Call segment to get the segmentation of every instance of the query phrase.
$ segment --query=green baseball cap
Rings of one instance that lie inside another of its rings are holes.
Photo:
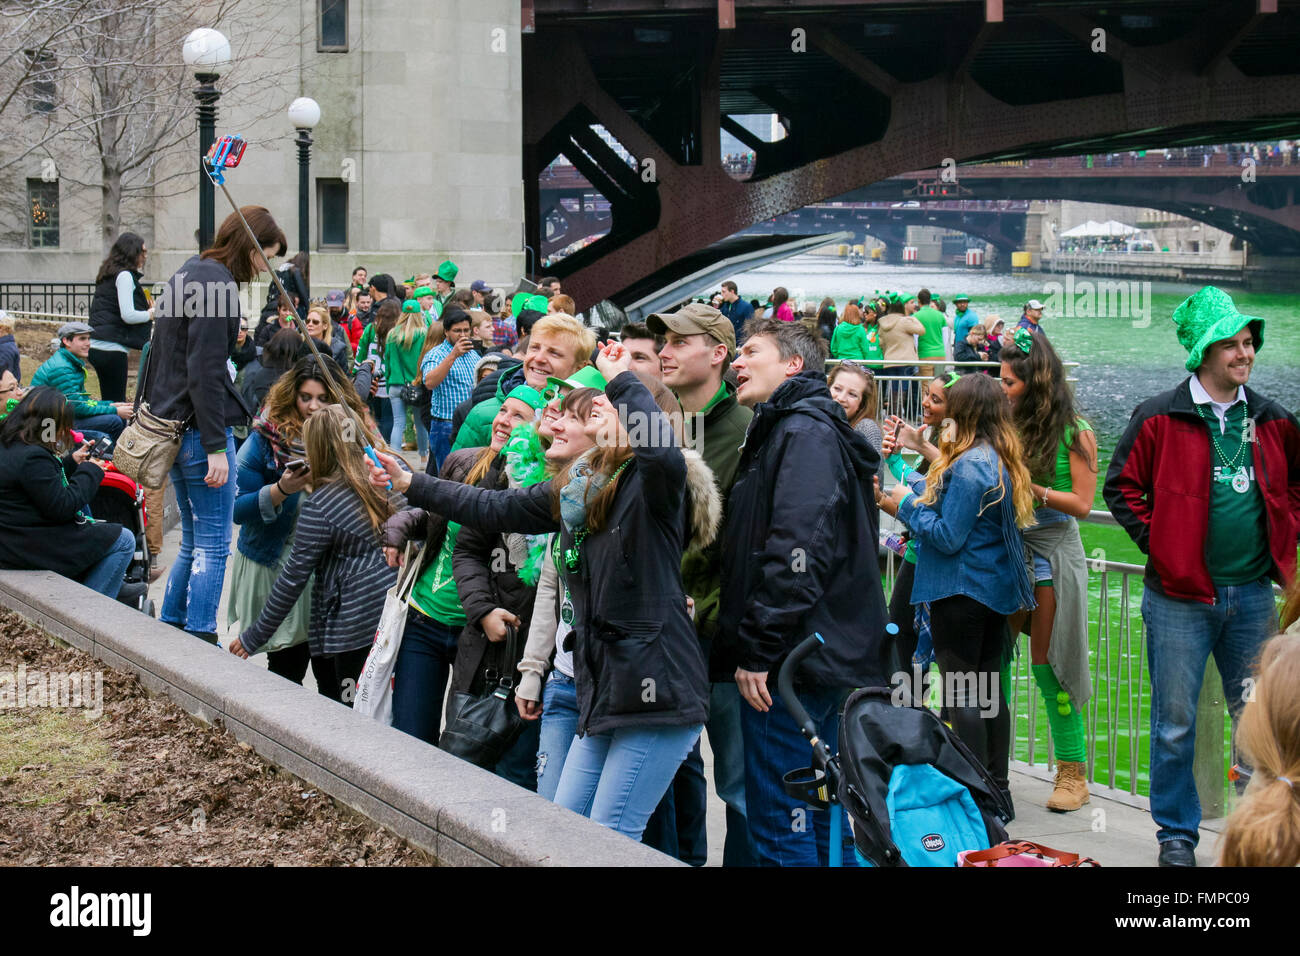
[[[450,283],[455,280],[459,270],[456,264],[450,260],[444,260],[437,268],[437,273],[438,278]]]
[[[435,295],[434,291],[428,286],[420,286],[411,293],[412,297],[417,299],[426,296],[431,296]]]
[[[1175,310],[1172,317],[1179,341],[1189,353],[1184,368],[1193,373],[1202,363],[1205,350],[1215,342],[1231,338],[1249,325],[1255,340],[1255,349],[1260,349],[1263,344],[1264,318],[1245,315],[1238,311],[1230,296],[1216,287],[1206,286],[1182,302]]]
[[[520,384],[513,389],[505,396],[505,400],[515,399],[523,402],[535,410],[540,410],[547,404],[541,392],[525,384]]]
[[[579,369],[566,379],[561,379],[554,377],[548,377],[547,387],[542,395],[549,401],[560,394],[565,394],[569,390],[581,388],[595,388],[603,391],[608,382],[594,365],[588,365]]]
[[[417,299],[413,298],[407,298],[402,305],[402,313],[418,313],[422,311]]]
[[[964,294],[959,294],[953,297],[953,302],[970,301],[970,295]]]

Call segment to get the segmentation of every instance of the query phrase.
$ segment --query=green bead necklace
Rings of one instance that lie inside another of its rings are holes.
[[[1212,426],[1218,423],[1217,417],[1207,416],[1203,405],[1197,404],[1198,413],[1207,423],[1213,447],[1223,467],[1224,477],[1218,479],[1226,484],[1230,484],[1237,493],[1243,493],[1249,488],[1249,482],[1244,473],[1245,469],[1239,462],[1247,448],[1246,433],[1246,421],[1248,417],[1248,407],[1244,408],[1242,420],[1242,437],[1238,448],[1231,460],[1225,455]]]

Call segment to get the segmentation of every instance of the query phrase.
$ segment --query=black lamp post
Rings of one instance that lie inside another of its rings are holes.
[[[212,245],[214,234],[215,202],[213,185],[204,171],[204,158],[215,140],[216,106],[220,94],[215,85],[221,71],[230,62],[230,44],[224,35],[214,29],[200,28],[191,32],[186,38],[182,51],[185,63],[194,70],[199,85],[194,92],[198,107],[199,143],[199,250],[203,251]]]
[[[297,130],[297,139],[299,178],[299,251],[306,251],[310,250],[309,213],[309,178],[311,139],[310,131],[319,122],[321,114],[320,108],[316,101],[307,97],[299,97],[289,105],[288,114],[290,121]]]

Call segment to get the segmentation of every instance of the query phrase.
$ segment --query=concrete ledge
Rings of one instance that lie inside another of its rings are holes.
[[[650,866],[681,865],[677,861],[392,728],[377,723],[323,697],[51,572],[0,571],[0,604],[114,668],[135,674],[150,691],[167,695],[188,712],[210,723],[220,722],[235,738],[252,746],[260,755],[435,856],[444,865]]]

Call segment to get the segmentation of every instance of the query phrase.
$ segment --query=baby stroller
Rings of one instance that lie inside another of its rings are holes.
[[[145,533],[147,518],[144,506],[144,492],[141,486],[106,462],[103,480],[90,504],[91,515],[97,520],[118,523],[132,532],[136,541],[136,550],[128,567],[117,600],[152,617],[155,612],[154,602],[148,596],[149,576],[151,568],[151,557],[146,544]]]
[[[960,851],[988,848],[1009,839],[1003,825],[1014,817],[1012,807],[991,776],[965,745],[933,712],[908,700],[899,707],[893,688],[860,688],[847,699],[839,725],[840,753],[832,756],[793,690],[793,675],[803,660],[821,647],[823,640],[818,633],[805,640],[789,655],[778,676],[779,694],[813,749],[813,766],[785,774],[785,792],[817,809],[830,810],[830,866],[838,866],[843,809],[848,811],[858,863],[864,866],[955,866]]]

